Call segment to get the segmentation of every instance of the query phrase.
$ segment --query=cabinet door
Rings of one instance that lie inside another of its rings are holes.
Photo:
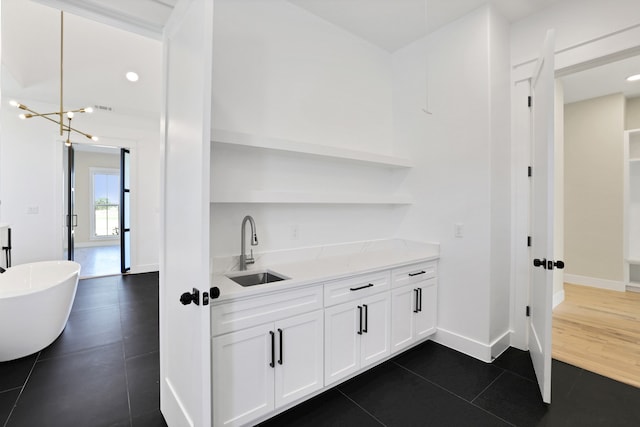
[[[385,292],[366,298],[362,299],[360,304],[363,308],[363,333],[361,336],[361,345],[360,366],[363,367],[384,358],[390,354],[390,298],[389,293]]]
[[[260,416],[268,413],[274,409],[274,369],[269,365],[272,361],[272,341],[271,334],[273,327],[272,323],[212,338],[212,345],[214,421],[214,426],[231,426],[242,425]]]
[[[349,302],[325,309],[325,385],[328,385],[358,370],[360,366],[360,335],[358,334],[359,328],[359,312],[357,308],[357,303]]]
[[[323,318],[323,311],[321,310],[275,322],[276,344],[275,395],[275,404],[276,408],[294,401],[323,387],[323,341],[324,337],[323,330],[324,325]]]
[[[391,351],[394,353],[409,346],[415,340],[414,327],[414,321],[417,314],[413,312],[416,310],[416,286],[406,286],[392,291],[391,324]]]
[[[422,282],[419,287],[421,291],[419,304],[420,310],[415,317],[415,327],[416,339],[419,340],[432,334],[436,331],[437,315],[437,279],[429,279],[429,280]]]

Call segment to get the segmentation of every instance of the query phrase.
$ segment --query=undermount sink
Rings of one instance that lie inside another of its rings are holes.
[[[265,270],[263,271],[259,271],[247,272],[244,274],[240,274],[229,276],[227,277],[240,285],[245,287],[275,282],[285,280],[289,278],[269,270]]]

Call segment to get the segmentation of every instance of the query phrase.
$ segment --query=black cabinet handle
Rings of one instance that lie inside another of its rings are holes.
[[[282,365],[283,363],[283,333],[282,329],[278,328],[279,338],[279,357],[278,364]]]
[[[415,295],[415,301],[414,305],[415,307],[413,311],[413,313],[418,313],[419,311],[418,301],[419,299],[419,291],[418,289],[414,289],[413,291]]]
[[[271,361],[269,365],[270,367],[274,368],[275,366],[275,334],[273,331],[269,331],[269,332],[271,336]]]
[[[427,272],[423,270],[423,271],[412,273],[408,273],[408,276],[412,277],[415,276],[419,275],[424,274]]]
[[[350,288],[351,291],[355,291],[371,287],[375,286],[374,285],[373,283],[368,283],[370,284],[354,288]]]
[[[362,335],[363,331],[362,326],[362,306],[358,306],[359,316],[359,330],[357,333],[357,334]]]
[[[418,309],[417,307],[418,312],[421,312],[422,310],[422,288],[418,288],[418,302],[419,300]]]
[[[364,320],[365,318],[363,332],[366,333],[368,332],[368,306],[365,304],[363,304],[364,312]]]

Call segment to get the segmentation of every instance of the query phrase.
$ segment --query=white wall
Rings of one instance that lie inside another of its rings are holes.
[[[213,96],[213,127],[253,134],[384,153],[391,151],[392,121],[389,53],[283,0],[262,1],[258,0],[220,0],[215,2]]]
[[[62,204],[63,184],[62,145],[55,125],[44,120],[32,119],[25,121],[18,119],[16,110],[7,108],[9,98],[2,98],[2,106],[0,140],[0,220],[11,224],[13,232],[13,264],[62,258],[63,241]],[[123,116],[109,113],[95,112],[92,117],[83,118],[81,129],[90,129],[93,134],[100,135],[102,143],[110,145],[136,145],[132,155],[132,177],[137,186],[136,193],[132,193],[132,238],[134,242],[132,256],[132,272],[154,271],[158,269],[159,258],[160,136],[158,120]],[[58,107],[23,99],[19,100],[37,111],[53,111]],[[37,207],[38,214],[27,214],[28,207]],[[58,215],[61,223],[55,222]]]
[[[601,97],[565,105],[565,247],[566,275],[619,282],[623,290],[623,169],[621,165],[623,157],[625,98],[621,93]]]
[[[456,348],[486,360],[490,359],[492,342],[508,332],[510,267],[501,257],[508,256],[510,212],[508,96],[508,41],[505,21],[486,6],[394,54],[394,122],[399,150],[410,153],[418,165],[408,175],[407,186],[417,200],[409,211],[400,231],[401,237],[434,240],[441,243],[439,302],[439,339]],[[431,116],[424,114],[427,61],[428,65],[428,93]],[[454,237],[454,225],[463,223],[463,237]]]
[[[389,53],[285,1],[279,0],[267,2],[252,0],[242,2],[223,0],[215,3],[213,95],[212,127],[249,134],[386,154],[393,154],[392,127],[391,57]],[[212,256],[238,255],[240,251],[240,226],[244,215],[253,214],[258,230],[259,246],[253,249],[257,252],[393,237],[407,207],[391,205],[309,204],[233,204],[214,204],[211,212]],[[394,193],[404,178],[405,172],[304,156],[227,148],[214,144],[212,151],[212,191],[240,192],[245,190],[312,193],[367,194]]]
[[[640,129],[640,97],[633,98],[628,98],[626,104],[625,130]]]

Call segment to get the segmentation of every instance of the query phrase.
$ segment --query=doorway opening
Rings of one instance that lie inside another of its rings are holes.
[[[64,258],[81,263],[81,277],[93,277],[126,273],[130,269],[129,182],[130,169],[129,150],[117,147],[82,144],[76,144],[64,148],[63,162],[65,174],[64,209],[65,226],[64,247]]]
[[[640,236],[633,224],[638,221],[638,211],[634,211],[633,190],[629,185],[638,174],[634,169],[638,164],[624,134],[640,127],[640,84],[633,84],[625,79],[640,72],[640,57],[634,56],[560,77],[560,102],[556,105],[562,109],[561,120],[563,162],[562,173],[557,175],[564,182],[563,210],[560,214],[564,241],[564,256],[567,266],[564,277],[554,291],[557,296],[553,319],[553,357],[560,360],[635,386],[640,385],[640,370],[636,367],[637,346],[633,344],[640,323],[638,295],[628,292],[634,289],[633,271],[636,260],[633,249]]]

